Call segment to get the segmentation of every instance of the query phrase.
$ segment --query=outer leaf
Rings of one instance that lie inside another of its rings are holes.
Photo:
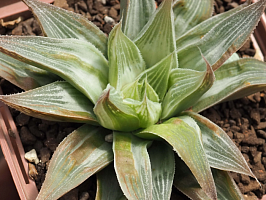
[[[175,20],[175,37],[177,38],[179,37],[188,30],[189,30],[201,22],[211,17],[213,11],[213,7],[214,1],[212,0],[185,0],[187,1],[182,0],[178,0],[174,3],[173,7],[173,11]]]
[[[119,183],[126,197],[130,200],[137,200],[135,199],[144,200],[148,200],[152,199],[152,178],[150,161],[148,156],[147,147],[150,142],[146,140],[142,140],[136,137],[129,133],[118,132],[114,132],[114,140],[113,145],[114,157],[114,161],[115,169]]]
[[[212,169],[212,171],[214,178],[216,186],[218,198],[220,200],[226,200],[230,199],[239,200],[243,200],[245,199],[242,194],[232,177],[230,176],[229,172],[227,172],[215,169]]]
[[[80,41],[75,39],[55,39],[43,37],[16,37],[0,36],[0,51],[22,61],[40,68],[54,73],[60,76],[71,84],[83,93],[94,103],[97,101],[102,91],[107,86],[108,68],[108,63],[100,51],[91,44],[84,41]]]
[[[55,81],[59,79],[57,76],[44,70],[39,69],[31,65],[24,63],[4,54],[0,52],[0,68],[1,74],[0,76],[9,81],[15,85],[25,90],[29,90]]]
[[[235,8],[228,11],[211,17],[212,18],[207,19],[191,29],[187,32],[185,33],[176,40],[176,44],[177,50],[179,50],[185,48],[185,47],[190,45],[196,43],[215,26],[224,19],[233,14],[237,12],[248,5],[248,4],[244,3],[246,4],[242,4]]]
[[[95,25],[84,17],[80,15],[73,12],[68,11],[64,9],[53,6],[52,5],[35,0],[23,0],[30,8],[33,12],[40,23],[42,29],[45,35],[46,36],[54,38],[59,38],[63,39],[68,38],[74,38],[89,42],[93,44],[97,48],[107,57],[107,38],[105,34]]]
[[[188,167],[180,158],[176,156],[175,163],[176,161],[176,166],[174,178],[174,186],[179,190],[190,198],[194,200],[211,200],[211,198],[207,196],[192,173]]]
[[[174,149],[182,160],[183,160],[190,169],[202,188],[208,195],[212,199],[217,199],[215,187],[210,168],[204,151],[202,142],[201,137],[195,129],[191,127],[185,122],[181,119],[177,118],[173,118],[161,124],[151,126],[145,129],[135,132],[136,136],[148,139],[158,139],[158,137],[162,138],[172,145]]]
[[[176,158],[176,164],[177,166],[174,181],[174,185],[181,191],[189,197],[194,200],[210,200],[210,198],[206,195],[189,169],[185,164],[180,158]],[[219,200],[230,200],[228,199],[237,200],[244,200],[244,199],[241,193],[236,185],[234,181],[231,177],[228,172],[220,171],[222,170],[212,169],[212,171],[217,191],[217,195]]]
[[[156,64],[152,67],[143,72],[140,76],[141,81],[142,80],[146,78],[148,82],[156,92],[158,94],[160,101],[162,101],[166,92],[168,88],[168,81],[170,74],[171,69],[173,64],[174,64],[174,54],[170,54],[170,55],[166,57],[162,60]]]
[[[235,99],[243,97],[262,90],[266,88],[266,79],[265,81],[266,73],[266,67],[265,63],[251,58],[244,58],[246,59],[241,59],[224,65],[215,71],[215,75],[216,79],[213,85],[198,101],[191,109],[195,112],[199,112],[213,105],[223,101]]]
[[[154,0],[135,0],[133,1],[128,1],[128,3],[124,5],[125,4],[121,4],[123,5],[122,11],[123,9],[123,21],[125,20],[124,24],[123,25],[123,30],[126,36],[127,35],[130,39],[134,39],[142,29],[144,26],[149,20],[152,15],[155,11],[156,9]],[[124,2],[122,1],[126,2],[126,0],[121,1]]]
[[[266,0],[261,0],[244,8],[240,11],[231,15],[223,20],[213,28],[198,42],[189,46],[182,50],[178,51],[179,63],[180,67],[193,69],[201,71],[205,70],[205,63],[202,61],[200,52],[197,50],[200,48],[204,56],[208,61],[214,70],[218,69],[229,57],[241,47],[250,35],[257,24],[263,11],[264,11]]]
[[[187,112],[184,114],[191,116],[197,123],[200,128],[202,134],[202,138],[204,149],[208,159],[208,161],[211,167],[227,171],[231,171],[248,175],[256,178],[249,168],[247,163],[239,150],[232,141],[226,133],[219,127],[206,118],[198,114],[191,112]]]
[[[212,85],[214,81],[215,77],[211,67],[206,60],[207,68],[206,72],[200,72],[188,69],[182,69],[178,68],[173,70],[172,71],[169,83],[170,87],[163,101],[162,106],[163,109],[161,118],[166,119],[173,116],[178,114],[189,107],[193,105]]]
[[[94,111],[100,124],[105,127],[112,130],[126,131],[130,131],[135,130],[140,127],[139,126],[139,120],[134,110],[124,102],[120,94],[113,87],[108,84],[107,88],[104,90],[101,96],[97,102],[94,108]]]
[[[121,90],[122,87],[127,84],[133,82],[140,73],[145,70],[145,63],[136,45],[127,37],[124,34],[121,30],[121,22],[113,28],[110,34],[108,43],[108,47],[109,67],[110,65],[109,74],[109,80],[110,84],[118,90]]]
[[[98,124],[95,116],[93,112],[93,106],[91,102],[81,93],[72,86],[66,82],[55,82],[29,91],[18,94],[8,95],[0,95],[0,99],[8,105],[18,110],[31,116],[48,120],[57,121],[65,121],[72,122],[87,123],[96,125]]]
[[[136,44],[140,50],[148,68],[152,67],[154,65],[171,53],[175,51],[176,48],[175,45],[174,27],[173,23],[172,0],[164,0],[149,21],[145,26],[139,35],[136,39]],[[175,54],[175,60],[177,59]],[[177,64],[173,65],[177,67]]]
[[[113,159],[113,154],[111,149],[111,145],[105,141],[105,135],[110,132],[105,129],[101,128],[97,128],[89,125],[84,125],[73,132],[66,138],[60,144],[54,154],[50,162],[48,172],[47,170],[46,178],[43,184],[40,192],[36,200],[52,200],[57,199],[84,181],[92,175],[103,168],[110,163]]]
[[[95,200],[121,200],[124,196],[122,191],[120,187],[115,173],[113,164],[111,162],[111,164],[104,168],[104,169],[97,173],[97,191]]]
[[[161,142],[154,142],[151,148],[148,149],[149,154],[151,163],[152,172],[153,194],[152,199],[155,200],[166,200],[170,199],[172,187],[175,168],[175,164],[174,153],[170,147],[166,145]]]

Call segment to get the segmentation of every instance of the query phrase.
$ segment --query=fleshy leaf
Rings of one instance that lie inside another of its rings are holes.
[[[97,174],[97,191],[95,200],[122,200],[122,199],[124,196],[122,191],[119,185],[114,169],[113,163],[110,164],[99,172]]]
[[[146,78],[148,82],[156,92],[158,94],[160,101],[162,101],[166,92],[168,88],[168,82],[170,74],[171,68],[176,68],[171,66],[174,64],[174,54],[172,53],[156,64],[152,67],[146,70],[140,75],[140,79],[142,80]]]
[[[121,90],[122,87],[127,84],[133,82],[140,73],[145,70],[146,66],[144,61],[136,45],[127,37],[124,34],[121,30],[121,22],[115,26],[111,32],[109,38],[108,45],[109,71],[109,81],[112,86],[118,90]]]
[[[31,64],[37,67],[51,72],[58,75],[67,81],[84,94],[94,103],[96,102],[104,88],[106,88],[108,76],[108,63],[100,51],[91,44],[87,42],[74,39],[58,39],[43,37],[16,37],[0,36],[0,51],[29,64]]]
[[[200,52],[197,50],[200,48],[204,56],[208,61],[212,67],[214,71],[220,67],[227,59],[243,45],[250,35],[257,24],[264,10],[265,6],[266,0],[261,0],[255,3],[254,3],[231,15],[223,20],[215,26],[198,42],[189,46],[182,50],[178,51],[179,65],[182,68],[187,68],[194,69],[200,71],[205,70],[205,63],[202,61]]]
[[[174,178],[174,186],[179,190],[190,198],[194,200],[211,200],[211,198],[206,195],[206,194],[201,187],[196,179],[193,175],[188,166],[182,160],[182,159],[176,156],[175,162],[176,164],[176,166]]]
[[[202,134],[202,138],[204,149],[208,159],[208,161],[211,167],[227,171],[231,171],[251,176],[255,178],[248,165],[238,148],[237,148],[233,142],[229,137],[220,127],[216,125],[206,118],[198,114],[191,112],[186,112],[183,114],[188,115],[194,119],[197,123],[200,128]]]
[[[33,12],[40,23],[42,29],[45,35],[46,36],[54,38],[66,39],[67,38],[74,38],[89,42],[93,44],[97,48],[107,57],[107,37],[98,27],[81,15],[66,10],[40,1],[34,0],[23,0],[30,8]]]
[[[178,114],[191,106],[211,87],[215,79],[214,74],[210,66],[206,60],[207,68],[206,72],[201,72],[193,70],[187,69],[177,68],[172,70],[169,83],[170,87],[163,101],[162,106],[163,109],[161,118],[166,119]]]
[[[174,153],[171,148],[167,145],[162,143],[163,142],[153,142],[153,144],[148,150],[149,155],[150,157],[152,173],[153,194],[152,199],[155,200],[166,200],[170,199],[171,194],[174,175],[175,167],[175,162]]]
[[[152,15],[155,11],[156,9],[154,0],[136,0],[132,1],[122,0],[123,4],[121,4],[123,12],[120,13],[123,13],[123,30],[126,36],[127,35],[130,39],[134,39],[142,29],[144,26],[149,20]]]
[[[135,112],[131,107],[124,103],[122,98],[119,92],[116,91],[113,87],[108,84],[107,88],[105,89],[96,104],[94,108],[94,113],[95,113],[100,124],[104,127],[113,130],[126,131],[130,131],[135,130],[140,127],[139,126],[139,120]]]
[[[143,200],[148,200],[152,199],[152,177],[151,168],[147,147],[150,143],[150,141],[140,139],[129,133],[118,132],[114,132],[113,150],[114,152],[114,161],[115,169],[119,183],[125,196],[130,200],[134,200],[138,199]]]
[[[176,157],[176,166],[177,166],[175,175],[174,179],[174,183],[175,187],[192,199],[195,200],[210,200],[210,199],[201,188],[197,181],[189,169],[181,159]],[[228,172],[223,171],[215,169],[212,169],[213,179],[214,177],[215,184],[217,191],[217,195],[219,200],[227,200],[231,199],[236,200],[244,200],[244,199],[242,195],[231,176],[230,176]]]
[[[187,32],[176,40],[176,45],[177,51],[197,42],[215,26],[224,19],[233,14],[234,13],[238,12],[240,10],[244,7],[248,5],[248,4],[244,3],[246,4],[242,4],[235,8],[225,12],[211,17],[212,18],[207,19],[196,26]]]
[[[28,90],[36,88],[40,86],[48,84],[55,81],[59,79],[60,78],[53,74],[22,62],[15,59],[5,54],[0,52],[0,68],[1,74],[0,76],[17,86],[23,89],[24,90]]]
[[[158,137],[163,139],[173,146],[174,149],[177,153],[190,169],[204,191],[213,199],[217,199],[215,187],[211,172],[211,170],[206,157],[201,139],[201,135],[193,128],[181,119],[177,118],[173,118],[163,123],[158,125],[154,125],[142,130],[135,132],[136,136],[147,139],[158,139]]]
[[[125,99],[124,102],[128,105],[133,108],[139,119],[140,123],[139,127],[141,128],[145,128],[158,122],[158,121],[160,117],[162,108],[160,103],[151,101],[145,94],[142,101],[138,101],[130,99]]]
[[[242,194],[235,182],[229,173],[230,172],[227,172],[215,169],[212,169],[212,171],[216,186],[218,198],[220,200],[226,200],[230,199],[239,200],[243,200],[245,199]]]
[[[174,3],[173,7],[175,31],[175,37],[177,38],[181,36],[181,35],[195,26],[201,22],[211,17],[213,11],[213,7],[214,1],[212,0],[179,0]]]
[[[254,93],[262,90],[266,88],[266,79],[265,81],[266,73],[266,63],[250,58],[244,58],[224,65],[215,71],[215,75],[216,79],[213,85],[198,101],[191,109],[195,112],[199,112],[220,102],[240,98]]]
[[[143,80],[137,79],[137,80],[133,82],[128,84],[124,87],[123,87],[122,91],[124,99],[130,98],[131,99],[139,101],[142,101],[145,96],[147,96],[151,101],[155,102],[159,102],[159,98],[157,94],[152,87],[151,87],[146,78]]]
[[[18,110],[31,116],[48,120],[57,121],[67,121],[83,123],[87,123],[96,125],[98,124],[95,116],[93,112],[93,104],[86,97],[67,82],[55,82],[26,92],[10,95],[0,95],[0,99],[8,105]]]
[[[45,180],[43,184],[40,192],[36,200],[52,200],[57,199],[67,192],[80,184],[87,179],[92,175],[106,166],[113,161],[113,157],[112,148],[110,143],[105,142],[105,135],[111,132],[105,129],[88,125],[84,125],[66,137],[59,145],[54,153],[49,165]]]
[[[172,0],[164,0],[149,21],[144,27],[136,39],[136,44],[140,50],[144,59],[146,63],[147,68],[151,67],[176,50],[175,43],[174,28],[173,21],[172,4]],[[174,55],[174,62],[178,61],[176,55]],[[177,66],[177,62],[176,64],[173,66]]]

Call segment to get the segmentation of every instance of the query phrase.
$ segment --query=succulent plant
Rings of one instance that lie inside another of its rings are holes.
[[[224,131],[212,122],[197,113],[217,103],[245,96],[266,88],[266,66],[264,62],[251,58],[240,59],[235,52],[244,44],[257,24],[266,4],[266,0],[261,0],[252,4],[247,3],[227,12],[212,17],[214,0],[164,0],[157,9],[154,0],[121,0],[121,20],[113,29],[108,37],[92,23],[82,16],[35,0],[24,0],[41,24],[44,37],[30,36],[0,36],[0,75],[26,91],[18,94],[0,96],[0,100],[12,107],[29,115],[48,120],[84,123],[80,127],[65,138],[57,148],[50,162],[46,178],[37,199],[57,199],[97,172],[97,200],[118,199],[164,200],[170,199],[172,184],[192,199],[244,199],[229,173],[231,171],[248,175],[256,179],[240,152]]]

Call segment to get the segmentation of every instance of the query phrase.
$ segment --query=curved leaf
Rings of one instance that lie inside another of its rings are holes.
[[[146,70],[139,76],[141,80],[145,79],[146,78],[148,82],[156,92],[158,94],[160,101],[162,101],[168,88],[168,81],[170,74],[171,68],[176,68],[171,66],[174,64],[173,60],[175,57],[174,58],[174,53],[172,53],[150,68]]]
[[[151,168],[147,147],[150,143],[150,141],[140,139],[136,137],[129,133],[118,132],[114,132],[113,150],[114,152],[114,163],[115,169],[119,183],[125,196],[130,200],[148,200],[152,199],[152,179]]]
[[[146,66],[144,61],[137,46],[127,37],[124,34],[121,30],[121,22],[115,26],[111,32],[109,38],[108,45],[109,71],[109,82],[112,86],[118,90],[121,90],[122,87],[127,84],[133,82],[140,73],[145,70]]]
[[[136,0],[132,1],[129,1],[125,4],[121,4],[123,12],[120,13],[123,13],[123,30],[126,36],[128,36],[130,39],[134,39],[142,29],[144,26],[149,20],[152,15],[155,11],[156,10],[155,5],[155,1],[153,0]],[[126,2],[126,0],[124,0],[120,2]]]
[[[188,167],[181,158],[180,158],[176,156],[175,163],[176,161],[176,166],[174,178],[174,186],[183,193],[191,199],[196,200],[211,200],[211,198],[207,196],[192,173]]]
[[[189,30],[201,22],[207,19],[211,16],[213,12],[213,8],[214,0],[185,0],[187,1],[182,0],[178,0],[174,3],[173,7],[175,31],[175,37],[177,38],[179,37],[188,30]]]
[[[84,125],[66,137],[59,145],[54,153],[49,165],[45,180],[43,184],[40,192],[36,200],[52,200],[57,199],[67,192],[80,184],[92,175],[106,166],[113,161],[113,156],[111,144],[107,143],[104,138],[110,132],[107,130],[99,127],[99,128],[88,125]]]
[[[172,145],[174,149],[182,160],[183,160],[190,169],[204,191],[213,199],[217,199],[215,187],[211,172],[211,170],[206,157],[201,139],[201,137],[197,131],[181,119],[177,118],[173,118],[161,124],[151,126],[143,130],[137,131],[135,134],[136,136],[147,139],[155,139],[162,138]]]
[[[99,50],[89,43],[75,39],[56,39],[44,37],[16,37],[0,36],[0,51],[29,64],[31,64],[37,67],[51,72],[58,75],[67,81],[84,94],[94,103],[97,101],[102,91],[107,86],[108,72],[108,65],[107,61]]]
[[[126,131],[130,131],[135,130],[140,127],[139,126],[140,122],[133,108],[132,108],[125,103],[122,98],[120,94],[113,87],[108,84],[107,88],[105,89],[96,104],[94,108],[94,113],[95,113],[100,124],[104,127],[113,130]]]
[[[163,101],[162,106],[163,109],[161,117],[162,119],[166,119],[176,115],[193,105],[205,92],[211,88],[215,78],[214,74],[211,67],[205,59],[207,66],[206,72],[201,72],[193,70],[187,69],[177,68],[172,70],[169,83],[170,87]]]
[[[54,38],[58,38],[62,39],[69,38],[74,38],[89,42],[93,44],[97,48],[107,57],[107,38],[105,34],[95,25],[84,17],[80,15],[73,12],[68,11],[40,1],[34,0],[23,0],[30,8],[33,12],[40,23],[42,29],[45,35],[46,36]]]
[[[245,58],[229,63],[225,64],[214,72],[216,79],[213,85],[198,101],[191,109],[195,112],[199,112],[220,102],[224,101],[231,100],[247,96],[256,92],[261,91],[266,88],[266,63],[250,58]]]
[[[113,163],[110,164],[99,172],[97,174],[97,191],[95,200],[122,200],[122,199],[124,196],[122,191],[119,185],[114,169]]]
[[[183,68],[187,68],[194,69],[200,71],[205,70],[205,63],[202,61],[200,52],[197,50],[200,48],[204,56],[208,61],[212,67],[214,71],[220,67],[227,59],[243,45],[250,35],[257,24],[265,8],[266,0],[261,0],[255,3],[254,3],[231,15],[223,20],[211,29],[200,41],[189,46],[177,52],[179,60],[179,66]]]
[[[191,112],[186,112],[183,114],[188,115],[194,119],[197,123],[200,128],[202,135],[202,139],[205,153],[206,153],[210,166],[221,170],[230,171],[240,173],[251,176],[256,178],[249,168],[247,163],[239,150],[233,142],[225,132],[219,127],[206,118],[198,114]]]
[[[0,95],[0,99],[8,105],[18,110],[31,116],[48,120],[57,121],[77,122],[82,123],[87,123],[96,125],[98,124],[95,116],[93,112],[93,104],[81,93],[72,86],[66,82],[56,82],[31,90],[22,93],[10,95]]]
[[[176,45],[177,51],[197,42],[215,26],[224,19],[233,14],[237,12],[248,5],[248,4],[244,3],[246,4],[242,4],[235,8],[228,11],[211,17],[212,18],[207,19],[194,27],[187,32],[185,33],[176,40]]]
[[[176,158],[176,166],[177,166],[175,175],[174,179],[174,183],[175,187],[192,199],[195,200],[210,200],[210,199],[201,188],[197,181],[189,169],[185,164],[180,158]],[[213,179],[214,177],[215,184],[217,191],[217,195],[219,200],[244,200],[244,199],[241,193],[236,185],[234,181],[228,172],[223,171],[215,169],[212,169]]]
[[[31,65],[29,65],[13,58],[5,54],[0,52],[0,68],[1,74],[0,76],[5,79],[24,90],[28,90],[36,88],[40,86],[48,84],[55,81],[59,79],[57,76],[44,70],[42,70]]]
[[[232,177],[230,176],[229,172],[227,172],[215,169],[212,169],[212,171],[216,186],[218,198],[220,200],[226,200],[230,199],[239,200],[243,200],[245,199],[236,184]]]
[[[153,144],[148,150],[148,152],[150,157],[152,173],[152,178],[153,192],[152,199],[155,200],[169,200],[171,195],[173,181],[175,168],[175,164],[174,153],[172,149],[167,145],[166,145],[161,142],[153,142]]]
[[[174,28],[173,21],[172,4],[172,0],[164,0],[149,21],[144,27],[137,38],[136,37],[135,42],[139,49],[146,63],[147,68],[151,67],[176,50],[175,43]],[[176,62],[177,57],[174,54],[174,61]],[[177,62],[176,64],[173,66],[177,66]]]

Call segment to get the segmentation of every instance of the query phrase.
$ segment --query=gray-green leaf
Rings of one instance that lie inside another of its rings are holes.
[[[73,86],[66,82],[55,82],[26,92],[10,95],[1,95],[0,99],[8,105],[18,110],[31,116],[54,121],[67,121],[83,123],[87,123],[96,125],[98,124],[95,116],[93,112],[93,105],[86,96],[85,96],[73,87]]]
[[[212,16],[214,0],[188,0],[184,1],[182,0],[178,0],[174,3],[173,7],[175,30],[175,37],[177,38],[181,36],[181,35],[195,26],[201,22],[207,19]]]
[[[125,85],[134,81],[139,74],[145,70],[146,66],[144,61],[139,50],[135,44],[127,37],[124,34],[121,30],[121,22],[115,26],[111,32],[109,37],[108,46],[109,70],[109,83],[115,88],[119,91]]]
[[[74,39],[58,39],[43,37],[18,37],[0,36],[0,51],[29,64],[31,64],[37,67],[51,72],[58,75],[67,81],[84,94],[94,103],[96,102],[104,88],[106,88],[108,76],[108,64],[106,59],[98,49],[90,43]]]
[[[135,42],[138,47],[139,48],[146,63],[147,68],[151,67],[176,50],[175,43],[174,28],[173,21],[172,4],[172,0],[164,0],[149,21],[144,27],[137,38],[136,37]],[[175,62],[177,59],[175,54]],[[177,67],[177,64],[173,65]]]
[[[106,166],[113,161],[113,154],[111,144],[105,142],[105,135],[111,132],[107,130],[99,127],[95,127],[88,125],[83,125],[78,129],[70,134],[61,142],[54,153],[49,165],[45,180],[43,184],[40,192],[36,200],[52,200],[57,199],[66,193],[80,184],[87,179],[92,175]]]
[[[63,39],[68,38],[74,38],[89,42],[93,44],[97,48],[107,57],[107,37],[98,27],[81,15],[66,10],[40,1],[34,0],[23,0],[30,8],[33,12],[39,21],[43,31],[46,36],[54,38],[59,38]]]
[[[214,72],[216,79],[213,85],[198,101],[191,109],[195,112],[199,112],[211,106],[220,102],[231,100],[247,96],[254,93],[262,90],[266,88],[266,64],[258,60],[250,58],[246,58],[222,65],[219,69]]]
[[[135,130],[139,127],[140,121],[133,108],[132,108],[124,102],[123,101],[122,97],[119,92],[115,90],[112,86],[108,84],[107,88],[105,89],[96,104],[94,108],[94,113],[95,113],[100,124],[104,127],[112,130],[125,131],[130,131]]]
[[[227,171],[231,171],[251,176],[255,178],[254,174],[251,171],[247,163],[239,150],[233,142],[225,132],[219,127],[206,118],[198,114],[191,112],[186,112],[183,114],[188,115],[194,119],[197,123],[200,128],[202,134],[202,138],[204,149],[208,159],[208,161],[211,167]]]
[[[130,133],[118,132],[114,132],[114,140],[113,145],[114,157],[114,161],[115,169],[119,183],[125,196],[130,200],[152,200],[152,175],[151,168],[147,147],[150,143],[150,141],[141,139],[136,137]]]
[[[59,79],[57,76],[44,70],[42,70],[31,65],[29,65],[13,58],[5,54],[0,52],[0,68],[1,74],[0,76],[5,79],[24,90],[28,90],[36,88],[50,83],[55,81]]]
[[[173,181],[175,169],[175,162],[174,153],[172,149],[169,145],[167,145],[162,142],[153,142],[152,146],[148,149],[148,151],[150,158],[152,173],[153,194],[152,197],[153,200],[169,200],[171,195]]]
[[[131,39],[133,40],[138,34],[149,20],[152,15],[155,11],[156,10],[155,5],[155,1],[153,0],[136,0],[130,1],[126,0],[122,0],[123,3],[121,4],[123,12],[120,13],[123,13],[123,30],[125,34],[126,35]]]
[[[201,71],[205,70],[205,63],[202,61],[200,52],[197,50],[200,48],[204,56],[208,61],[212,67],[214,71],[220,67],[227,59],[243,45],[250,35],[258,23],[259,19],[263,12],[265,7],[266,0],[261,0],[248,6],[224,19],[210,30],[200,41],[187,47],[183,49],[178,52],[179,64],[180,67],[193,69]]]
[[[190,169],[204,191],[213,199],[217,199],[215,185],[212,176],[211,171],[203,146],[202,142],[201,137],[197,131],[181,119],[177,118],[173,118],[161,124],[151,126],[143,130],[135,131],[136,136],[146,139],[156,139],[161,138],[165,140],[172,145],[174,149],[177,153]]]
[[[177,68],[172,70],[169,83],[170,87],[163,101],[162,106],[163,109],[161,119],[167,119],[178,114],[191,106],[196,103],[199,98],[211,87],[214,81],[215,77],[211,67],[206,60],[207,69],[205,72],[201,72],[193,70],[187,69]]]

